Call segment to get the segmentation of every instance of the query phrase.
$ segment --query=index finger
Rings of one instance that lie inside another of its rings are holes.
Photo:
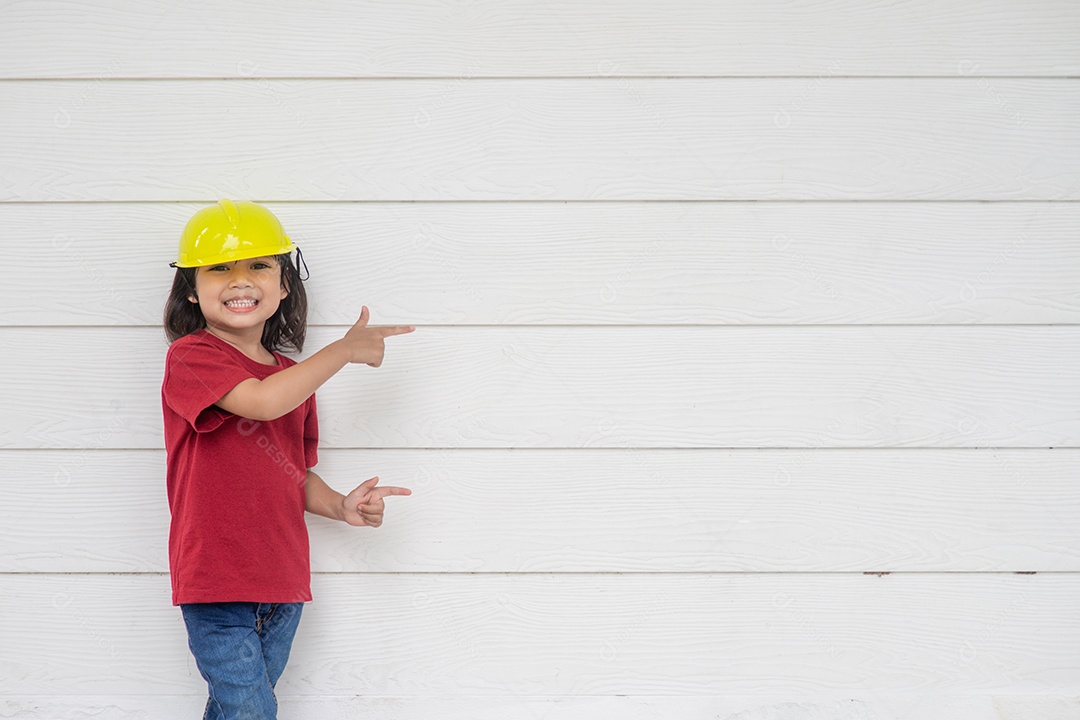
[[[383,337],[407,333],[415,330],[415,326],[381,326],[372,329],[376,329],[380,331]]]
[[[406,496],[411,494],[411,490],[406,488],[391,486],[383,486],[374,488],[374,493],[382,497],[393,495]]]

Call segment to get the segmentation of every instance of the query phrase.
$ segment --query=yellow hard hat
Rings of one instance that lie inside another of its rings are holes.
[[[266,208],[254,202],[223,199],[216,204],[200,209],[188,222],[182,232],[179,245],[178,259],[169,266],[184,268],[203,266],[256,257],[289,253],[296,247],[285,233],[280,221]]]

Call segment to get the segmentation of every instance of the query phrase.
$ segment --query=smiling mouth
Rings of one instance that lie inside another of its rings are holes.
[[[239,298],[230,300],[223,303],[225,307],[234,312],[247,312],[255,309],[258,304],[257,300],[250,298]]]

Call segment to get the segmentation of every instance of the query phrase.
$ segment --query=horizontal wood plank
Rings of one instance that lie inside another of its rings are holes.
[[[213,201],[222,195],[268,201],[745,200],[1080,200],[1080,135],[1074,131],[1080,113],[1080,84],[1074,80],[948,78],[713,79],[691,78],[470,79],[449,91],[439,80],[222,80],[0,81],[0,125],[7,145],[0,171],[0,201]]]
[[[912,450],[668,451],[625,448],[604,450],[325,450],[318,467],[321,476],[343,493],[375,474],[383,484],[409,487],[412,496],[389,499],[385,524],[377,530],[357,529],[308,514],[314,572],[625,572],[734,571],[742,572],[907,571],[1080,571],[1080,450]],[[0,485],[0,525],[6,530],[0,551],[0,572],[166,572],[169,519],[163,451],[100,450],[86,451],[0,451],[0,477],[20,479]]]
[[[293,695],[282,690],[277,696],[282,717],[291,720],[354,720],[359,717],[386,720],[498,720],[517,717],[544,720],[596,720],[603,717],[624,720],[656,720],[657,716],[688,720],[859,720],[893,717],[909,720],[1003,720],[1076,720],[1080,711],[1080,698],[1037,695],[1011,695],[852,693],[845,697],[808,697],[787,692],[772,698],[757,696],[565,696],[552,698],[511,695],[503,697],[460,694],[440,696],[364,695],[315,696]],[[206,700],[204,695],[141,696],[47,695],[0,698],[0,718],[7,720],[84,720],[88,718],[151,718],[155,720],[186,720],[201,716]]]
[[[532,575],[472,574],[318,575],[313,586],[315,601],[306,606],[288,668],[278,686],[287,694],[434,695],[462,693],[497,696],[794,694],[820,692],[997,693],[1004,685],[1017,694],[1065,694],[1076,690],[1076,668],[1080,666],[1080,617],[1074,611],[1080,575],[1051,573],[1032,575],[821,574],[739,575]],[[6,577],[0,588],[0,633],[6,640],[0,664],[0,694],[45,694],[194,695],[205,687],[189,655],[180,611],[170,605],[167,575],[22,575]]]
[[[312,275],[308,288],[312,324],[352,324],[364,304],[386,324],[675,324],[1080,324],[1080,248],[1075,241],[1080,215],[1079,203],[509,203],[269,203],[302,250]],[[180,230],[200,204],[41,203],[0,205],[0,225],[35,251],[10,254],[4,320],[7,325],[159,325]],[[41,267],[48,267],[48,282],[42,282]]]
[[[681,327],[445,328],[420,326],[415,332],[389,339],[382,367],[346,367],[319,389],[321,444],[327,447],[658,447],[820,448],[825,447],[1076,447],[1080,436],[1080,338],[1071,327]],[[6,373],[20,382],[7,391],[7,412],[0,420],[0,446],[7,448],[162,448],[160,390],[166,345],[162,330],[151,328],[0,328]],[[345,327],[319,327],[309,335],[308,355],[340,337]]]
[[[474,0],[412,0],[406,3],[353,2],[273,3],[233,0],[227,4],[193,0],[182,3],[121,1],[77,3],[52,1],[4,7],[0,33],[0,65],[4,77],[413,77],[651,75],[951,75],[972,70],[984,75],[1075,75],[1080,73],[1080,11],[1068,0],[1029,0],[1023,4],[915,1],[900,4],[859,2],[797,3],[769,0],[752,3],[675,0],[662,4],[593,0],[589,3]]]

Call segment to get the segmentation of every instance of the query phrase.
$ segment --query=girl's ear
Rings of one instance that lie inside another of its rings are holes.
[[[187,296],[187,298],[191,303],[198,304],[198,300],[196,296],[193,294]]]

